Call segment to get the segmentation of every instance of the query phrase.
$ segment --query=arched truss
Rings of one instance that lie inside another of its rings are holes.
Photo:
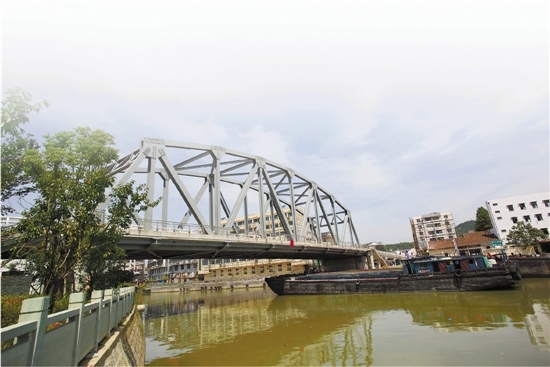
[[[116,178],[115,186],[128,182],[146,183],[149,190],[149,200],[155,200],[162,195],[162,200],[157,208],[146,211],[143,219],[136,216],[136,221],[146,229],[156,223],[176,223],[178,227],[197,226],[202,233],[221,235],[228,233],[265,238],[270,237],[285,237],[292,241],[331,242],[340,246],[360,244],[349,212],[336,198],[312,181],[288,168],[263,158],[219,147],[149,138],[141,140],[141,148],[122,158],[111,166],[111,172]],[[162,218],[155,217],[160,209]]]

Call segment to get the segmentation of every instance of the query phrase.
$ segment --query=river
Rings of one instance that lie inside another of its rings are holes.
[[[439,365],[550,366],[550,279],[525,279],[517,283],[513,290],[460,293],[432,293],[277,296],[268,289],[153,294],[142,299],[147,308],[143,315],[146,338],[146,366],[312,366],[316,365],[341,366],[366,366]]]

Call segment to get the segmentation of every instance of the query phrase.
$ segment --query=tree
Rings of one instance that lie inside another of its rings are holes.
[[[147,191],[144,185],[134,188],[133,182],[113,188],[105,214],[96,212],[98,205],[107,201],[106,190],[113,187],[114,178],[109,175],[108,167],[118,156],[112,136],[100,130],[92,130],[88,128],[78,128],[71,132],[64,132],[46,136],[42,150],[27,150],[24,155],[23,166],[38,195],[32,207],[23,213],[24,217],[14,229],[19,235],[17,241],[19,245],[14,256],[27,258],[28,271],[34,274],[42,286],[42,293],[51,296],[51,305],[63,295],[68,286],[67,281],[78,271],[86,274],[87,284],[93,287],[100,274],[121,261],[123,255],[116,243],[130,225],[135,213],[155,205],[147,200]]]
[[[477,231],[485,231],[490,229],[493,227],[490,218],[488,211],[484,208],[483,207],[479,207],[476,212],[476,220],[474,230]]]
[[[538,246],[540,240],[546,239],[547,235],[539,229],[534,227],[529,223],[522,222],[518,222],[512,227],[508,233],[507,238],[507,242],[515,244],[525,250],[530,250]]]
[[[23,161],[22,159],[24,151],[28,149],[38,149],[38,143],[31,137],[33,135],[26,133],[21,126],[29,121],[28,114],[32,112],[38,112],[41,108],[49,106],[47,101],[34,104],[30,103],[32,99],[30,94],[18,88],[7,90],[7,96],[2,102],[1,133],[2,138],[1,151],[2,162],[1,167],[1,214],[4,215],[14,213],[15,209],[9,200],[13,197],[19,200],[34,190],[30,182],[23,169]]]

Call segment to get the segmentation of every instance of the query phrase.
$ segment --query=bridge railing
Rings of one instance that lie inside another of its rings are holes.
[[[2,343],[14,340],[12,345],[1,351],[2,365],[19,366],[61,366],[70,365],[75,366],[91,352],[97,352],[99,343],[105,338],[110,336],[111,331],[131,312],[134,303],[135,287],[126,287],[125,288],[94,291],[90,303],[86,303],[86,293],[75,293],[70,295],[68,310],[63,311],[48,315],[49,297],[30,298],[23,301],[22,307],[18,323],[1,329],[1,339]]]
[[[178,233],[190,235],[205,235],[208,233],[205,227],[197,224],[183,224],[177,222],[154,220],[144,221],[140,224],[133,224],[129,229],[138,230],[149,230],[161,232],[165,232]],[[294,241],[304,243],[318,244],[323,246],[340,248],[344,247],[349,248],[365,248],[363,245],[340,241],[339,245],[331,240],[326,240],[319,242],[311,236],[295,236]],[[247,234],[245,232],[241,233],[236,233],[232,231],[228,231],[227,228],[211,226],[207,226],[211,231],[220,235],[237,239],[259,239],[264,237],[252,231]],[[281,241],[291,241],[291,236],[286,234],[274,235],[271,233],[267,233],[265,238]]]
[[[19,216],[1,216],[0,219],[0,226],[3,227],[10,227],[15,225],[23,218]]]

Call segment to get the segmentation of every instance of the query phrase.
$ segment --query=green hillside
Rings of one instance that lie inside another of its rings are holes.
[[[470,220],[460,224],[455,227],[457,237],[461,236],[466,233],[468,233],[470,231],[474,230],[475,225],[476,221],[474,220]]]

